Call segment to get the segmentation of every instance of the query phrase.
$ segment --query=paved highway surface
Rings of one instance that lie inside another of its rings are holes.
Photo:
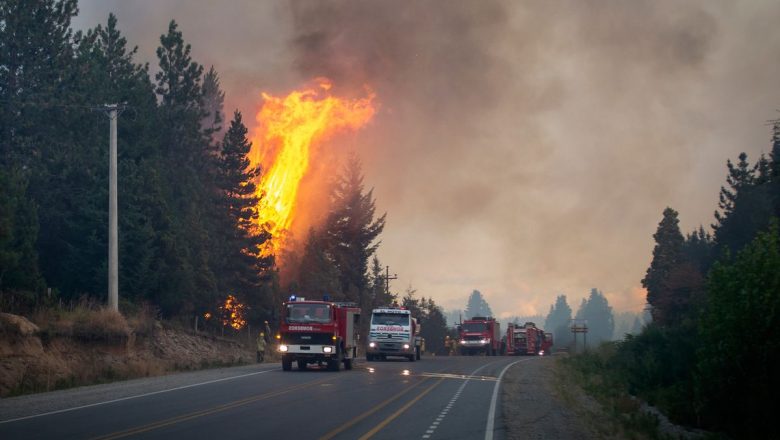
[[[352,371],[331,372],[310,367],[307,371],[282,372],[279,364],[265,364],[178,375],[174,384],[168,379],[154,378],[10,399],[0,400],[0,435],[1,439],[170,438],[225,438],[374,439],[502,439],[504,434],[498,390],[498,378],[508,365],[517,362],[536,362],[539,358],[495,357],[456,357],[425,357],[421,361],[391,360],[380,362],[359,362]]]

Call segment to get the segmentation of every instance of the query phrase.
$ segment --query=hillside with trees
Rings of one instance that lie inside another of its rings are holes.
[[[0,12],[0,176],[0,309],[26,315],[39,308],[80,303],[100,304],[106,302],[108,238],[108,122],[103,104],[119,102],[124,110],[118,122],[120,311],[149,306],[162,317],[192,323],[194,316],[203,319],[219,315],[229,294],[243,305],[249,323],[275,318],[279,303],[290,292],[357,302],[366,310],[393,300],[385,291],[381,265],[376,255],[386,216],[377,214],[372,190],[364,187],[361,163],[354,155],[332,174],[329,209],[324,223],[312,229],[302,241],[291,277],[282,285],[276,260],[260,252],[270,235],[256,226],[259,197],[255,183],[264,170],[250,167],[248,130],[241,112],[225,109],[217,66],[206,67],[193,58],[193,51],[174,20],[160,36],[155,68],[137,61],[138,50],[120,33],[117,17],[111,14],[105,23],[85,31],[73,31],[71,21],[77,13],[77,0],[7,2]]]

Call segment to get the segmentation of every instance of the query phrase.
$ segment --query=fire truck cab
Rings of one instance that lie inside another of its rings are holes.
[[[501,353],[501,340],[500,323],[491,317],[475,317],[464,321],[459,327],[460,338],[459,342],[460,352],[463,355],[472,355],[478,353],[484,353],[489,356],[495,356]]]
[[[420,335],[420,326],[409,310],[398,307],[385,307],[372,310],[372,316],[366,354],[367,361],[383,360],[390,356],[406,357],[411,362],[421,359],[422,345],[422,339]]]
[[[297,361],[298,370],[306,370],[309,363],[326,364],[330,371],[339,371],[343,362],[345,370],[352,369],[353,361],[357,356],[360,309],[353,303],[344,303],[325,301],[312,301],[292,296],[289,301],[283,303],[280,329],[277,339],[279,343],[278,349],[282,356],[282,370],[291,371],[293,361]]]

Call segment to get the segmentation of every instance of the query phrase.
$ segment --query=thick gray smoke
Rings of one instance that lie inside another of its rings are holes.
[[[389,211],[380,257],[399,277],[398,291],[409,283],[447,308],[462,308],[470,291],[477,287],[500,316],[545,313],[559,292],[567,293],[574,308],[593,286],[602,289],[617,310],[642,308],[643,298],[639,283],[650,260],[653,232],[667,204],[680,211],[683,230],[710,223],[725,172],[725,160],[744,150],[753,158],[768,148],[768,132],[763,124],[780,104],[780,57],[780,31],[772,17],[780,16],[780,4],[769,1],[556,1],[527,3],[511,1],[351,1],[232,2],[219,9],[207,1],[112,2],[82,1],[82,27],[104,21],[110,10],[117,12],[120,27],[154,65],[153,51],[170,18],[176,19],[200,62],[214,65],[221,75],[228,105],[254,116],[260,90],[282,93],[320,75],[333,79],[338,94],[363,95],[365,85],[376,91],[381,108],[372,125],[344,144],[362,156],[369,184],[374,186],[380,211]]]

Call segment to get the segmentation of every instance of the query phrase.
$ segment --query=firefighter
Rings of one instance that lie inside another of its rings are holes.
[[[265,351],[266,347],[266,336],[265,332],[259,332],[256,343],[257,345],[257,362],[261,364],[264,360]]]
[[[454,340],[450,338],[449,334],[448,336],[445,336],[445,348],[447,352],[448,356],[452,356],[454,353],[454,349],[453,344]]]
[[[269,324],[268,320],[264,321],[265,331],[265,340],[266,344],[267,344],[271,343],[272,333]]]

